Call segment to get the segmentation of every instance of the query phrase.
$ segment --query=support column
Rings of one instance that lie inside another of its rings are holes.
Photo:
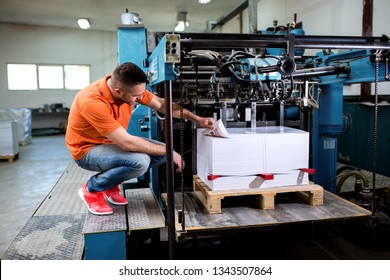
[[[258,29],[257,22],[257,8],[258,0],[248,0],[248,4],[249,20],[249,33],[252,34],[257,33]]]
[[[375,0],[363,0],[362,22],[362,36],[365,37],[371,37],[373,33],[372,34],[373,28],[373,1]],[[361,83],[361,95],[371,95],[371,83]]]

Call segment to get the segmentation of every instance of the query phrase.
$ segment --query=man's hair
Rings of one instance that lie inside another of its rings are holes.
[[[119,83],[127,87],[131,87],[137,84],[144,83],[148,83],[147,76],[143,70],[135,64],[130,62],[126,62],[117,66],[114,70],[112,74],[112,77],[114,81]]]

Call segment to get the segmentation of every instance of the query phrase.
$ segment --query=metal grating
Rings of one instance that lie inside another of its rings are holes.
[[[85,219],[85,214],[79,214],[77,215],[59,215],[51,216],[31,217],[5,253],[2,259],[6,260],[81,260],[83,251],[83,239],[80,233]]]
[[[82,234],[99,233],[117,231],[126,231],[127,227],[126,222],[126,215],[125,206],[120,206],[110,205],[113,210],[113,214],[103,216],[95,215],[88,213],[85,222]]]
[[[34,216],[61,215],[59,214],[76,214],[83,213],[83,214],[87,212],[87,208],[84,202],[80,198],[78,194],[79,184],[69,183],[63,181],[57,183],[55,187],[49,194],[34,214]]]
[[[76,164],[75,162],[71,162],[68,167],[65,171],[59,181],[63,180],[68,183],[78,183],[82,185],[80,187],[93,175],[97,173],[97,172],[90,171],[83,169]]]
[[[72,162],[67,168],[59,180],[51,191],[34,214],[34,216],[56,215],[67,214],[73,214],[86,213],[87,209],[84,203],[80,198],[78,194],[78,189],[82,187],[85,183],[95,172],[88,171],[78,167],[76,163]]]
[[[150,188],[141,188],[139,189],[129,189],[125,191],[125,195],[129,202],[127,206],[128,220],[129,227],[129,231],[135,230],[152,229],[165,227],[165,218],[158,204],[155,199],[153,194]]]

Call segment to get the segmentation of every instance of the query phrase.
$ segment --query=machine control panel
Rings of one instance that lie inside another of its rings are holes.
[[[179,63],[180,61],[180,35],[178,34],[166,34],[166,39],[165,58],[165,63]]]

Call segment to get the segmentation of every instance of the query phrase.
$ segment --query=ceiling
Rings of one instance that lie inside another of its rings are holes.
[[[0,0],[0,22],[57,27],[78,28],[77,21],[78,18],[88,18],[91,24],[91,30],[116,31],[117,25],[121,23],[121,15],[126,9],[130,12],[139,14],[143,25],[150,31],[156,31],[169,32],[173,31],[176,25],[177,16],[179,11],[187,12],[187,21],[190,23],[185,32],[205,32],[207,29],[207,22],[218,20],[227,15],[246,0],[212,0],[207,4],[201,4],[196,0]]]

